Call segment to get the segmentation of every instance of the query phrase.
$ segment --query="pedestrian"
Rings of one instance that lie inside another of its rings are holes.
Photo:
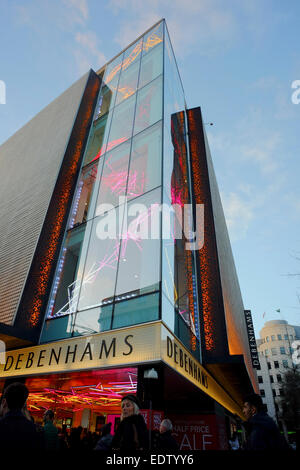
[[[239,450],[240,446],[239,440],[238,438],[238,434],[235,430],[229,440],[230,449],[233,450]]]
[[[111,449],[111,446],[113,437],[111,434],[111,423],[107,423],[100,429],[101,435],[100,439],[98,441],[94,450],[102,450],[107,451]]]
[[[165,451],[174,451],[179,450],[179,446],[178,444],[172,435],[172,431],[173,427],[172,422],[168,419],[163,419],[160,425],[160,434],[159,436],[157,446],[158,444],[158,450]]]
[[[148,431],[143,417],[139,414],[140,404],[136,396],[132,394],[130,394],[123,397],[121,403],[122,410],[121,415],[121,420],[112,441],[112,449],[117,450],[124,450],[129,451],[140,450],[144,450],[148,449]]]
[[[48,451],[55,451],[59,450],[59,443],[58,430],[54,424],[53,422],[54,418],[54,412],[50,409],[44,413],[44,434],[45,450]]]
[[[37,429],[32,420],[27,418],[22,411],[26,403],[29,393],[28,388],[22,383],[18,382],[14,382],[5,389],[2,398],[0,415],[3,416],[0,420],[0,450],[7,451],[15,450],[19,451],[23,450],[30,451],[36,451],[41,450],[41,440],[38,435]]]
[[[252,394],[245,397],[244,401],[243,412],[247,420],[244,424],[247,436],[246,442],[243,448],[245,450],[287,450],[288,448],[286,441],[281,435],[277,426],[270,416],[264,411],[261,396],[256,394]]]

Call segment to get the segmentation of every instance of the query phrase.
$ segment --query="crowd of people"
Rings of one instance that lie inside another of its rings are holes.
[[[50,409],[45,411],[43,418],[43,426],[35,423],[26,406],[29,391],[24,384],[15,382],[6,387],[3,393],[0,408],[0,449],[17,449],[54,451],[70,449],[92,451],[122,451],[131,452],[145,450],[149,450],[151,441],[151,451],[164,452],[175,452],[180,450],[178,444],[172,435],[172,423],[168,418],[161,421],[159,432],[154,432],[150,435],[143,417],[139,412],[141,406],[137,397],[131,394],[123,397],[121,401],[121,412],[120,423],[112,436],[111,422],[103,425],[99,432],[92,433],[80,426],[67,431],[66,426],[59,430],[54,423],[55,413]],[[275,423],[264,411],[261,396],[253,394],[245,398],[243,411],[246,419],[244,426],[247,439],[241,444],[236,431],[229,441],[230,449],[234,451],[241,450],[255,451],[260,450],[288,450],[289,446],[279,431]]]

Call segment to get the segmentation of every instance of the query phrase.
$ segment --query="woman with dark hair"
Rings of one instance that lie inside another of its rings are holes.
[[[144,450],[148,449],[148,431],[143,417],[139,413],[140,405],[136,396],[131,394],[123,397],[121,404],[122,410],[121,417],[121,421],[113,438],[112,443],[112,448],[115,450],[128,450],[132,451],[137,450]]]

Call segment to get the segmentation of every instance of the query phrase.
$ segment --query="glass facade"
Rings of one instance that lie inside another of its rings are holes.
[[[41,338],[41,342],[98,332],[161,319],[197,357],[198,352],[197,307],[193,293],[195,279],[193,253],[186,249],[187,235],[183,218],[183,204],[190,204],[188,154],[185,127],[185,102],[184,93],[165,22],[163,20],[105,66],[102,75],[102,82],[85,152],[66,232],[58,263]]]

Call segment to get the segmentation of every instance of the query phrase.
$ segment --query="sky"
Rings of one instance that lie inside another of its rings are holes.
[[[166,19],[184,88],[188,108],[201,106],[228,227],[245,309],[251,309],[257,336],[265,321],[283,319],[294,325],[300,325],[300,188],[299,183],[300,167],[299,156],[300,92],[292,88],[293,83],[300,78],[300,2],[296,0],[285,2],[278,0],[156,0],[149,2],[139,0],[0,0],[0,145],[29,120],[91,68],[97,70],[161,18]],[[2,92],[4,85],[6,90],[5,105]]]

